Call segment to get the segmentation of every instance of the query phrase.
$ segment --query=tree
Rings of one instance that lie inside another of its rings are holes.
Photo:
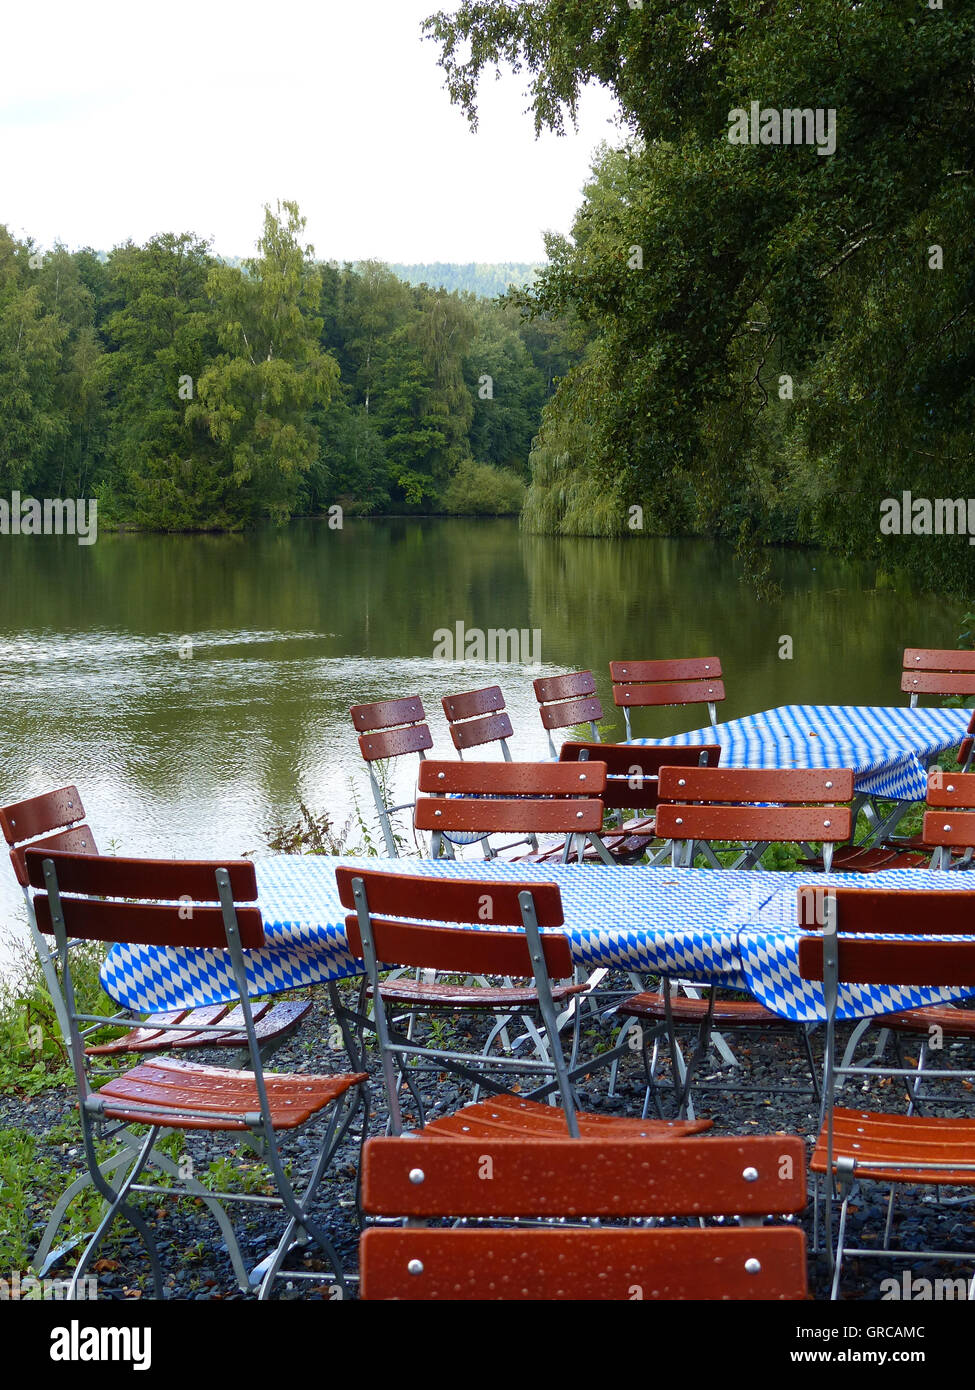
[[[283,202],[275,214],[266,206],[264,232],[258,244],[259,256],[245,262],[244,273],[232,266],[216,266],[211,270],[208,283],[217,338],[222,351],[200,376],[197,398],[187,408],[187,420],[202,425],[216,445],[219,459],[237,495],[236,511],[239,522],[252,522],[263,516],[286,521],[296,506],[302,479],[318,457],[318,440],[312,410],[328,404],[340,375],[334,358],[321,350],[322,319],[318,317],[322,280],[312,261],[313,247],[298,244],[306,223],[294,202]]]
[[[966,232],[975,210],[975,129],[971,75],[975,14],[963,5],[936,10],[909,0],[870,5],[838,0],[707,0],[698,4],[648,0],[638,7],[595,0],[543,0],[536,4],[465,0],[455,12],[430,19],[452,97],[475,122],[477,85],[486,68],[508,62],[526,72],[537,128],[563,129],[586,82],[597,81],[615,93],[629,135],[622,149],[601,152],[570,238],[549,239],[550,263],[522,301],[529,310],[577,316],[598,341],[603,390],[592,402],[585,466],[618,508],[654,495],[663,526],[774,540],[784,533],[911,565],[927,581],[966,586],[975,575],[975,553],[963,538],[934,547],[924,538],[884,540],[878,532],[878,503],[903,488],[973,492],[975,456],[964,424],[975,406],[972,322],[975,279]],[[727,137],[754,102],[765,110],[833,114],[835,142],[776,143],[774,122],[765,124],[766,142],[736,144]],[[581,389],[575,374],[555,399]],[[943,248],[943,270],[933,268],[934,246]]]

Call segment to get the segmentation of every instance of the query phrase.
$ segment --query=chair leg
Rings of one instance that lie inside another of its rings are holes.
[[[116,1218],[121,1215],[135,1228],[144,1243],[151,1265],[155,1297],[160,1300],[164,1297],[162,1270],[155,1243],[145,1220],[125,1202],[125,1198],[148,1161],[159,1134],[158,1127],[150,1128],[136,1159],[117,1191],[103,1178],[95,1157],[89,1118],[82,1113],[83,1135],[93,1183],[106,1199],[108,1208],[85,1249],[72,1277],[67,1296],[70,1301],[76,1299],[79,1282],[92,1258]]]
[[[63,1192],[56,1205],[47,1224],[42,1238],[31,1261],[31,1268],[38,1277],[43,1277],[52,1261],[48,1261],[48,1256],[55,1237],[60,1227],[67,1209],[76,1196],[87,1187],[93,1186],[93,1179],[88,1171],[81,1175]],[[103,1175],[122,1166],[129,1158],[128,1152],[123,1150],[102,1163],[101,1168]],[[115,1181],[120,1185],[125,1176],[125,1172],[117,1173]]]

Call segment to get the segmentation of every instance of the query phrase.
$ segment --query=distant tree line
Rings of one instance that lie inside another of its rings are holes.
[[[494,297],[504,294],[513,286],[521,288],[532,282],[541,266],[525,263],[451,263],[435,262],[410,264],[390,263],[389,268],[397,277],[412,285],[425,285],[450,291],[469,292],[481,297]]]
[[[57,246],[45,254],[0,226],[0,493],[98,497],[102,522],[169,530],[238,529],[262,520],[320,513],[337,502],[352,513],[406,512],[517,513],[523,500],[531,445],[545,402],[581,355],[566,325],[546,315],[529,322],[515,305],[429,284],[410,285],[381,263],[321,264],[303,243],[304,221],[294,203],[267,212],[256,256],[238,264],[219,260],[206,242],[189,233],[157,235],[141,247],[127,241],[107,255]]]

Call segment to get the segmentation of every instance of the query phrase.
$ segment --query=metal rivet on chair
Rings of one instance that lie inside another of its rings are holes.
[[[744,1268],[747,1273],[753,1275],[761,1272],[761,1264],[759,1260],[753,1257],[746,1260]]]
[[[825,785],[827,789],[832,789],[833,785],[833,784],[832,780],[827,780]]]
[[[583,781],[587,780],[587,774],[583,773],[579,775],[579,781]]]
[[[828,819],[824,819],[824,828],[829,828],[832,822]]]
[[[947,787],[947,791],[950,792],[954,792],[955,789],[953,785],[949,784]]]
[[[416,1168],[409,1171],[409,1182],[416,1185],[422,1184],[425,1180],[425,1174],[422,1169]]]
[[[946,824],[942,827],[944,831],[949,831],[952,829],[951,828],[950,824]]]
[[[408,1262],[407,1269],[410,1275],[421,1275],[424,1268],[422,1262],[416,1258]]]
[[[677,817],[679,818],[676,818],[676,824],[682,826],[683,822],[682,818]]]
[[[678,784],[681,788],[682,787],[686,785],[686,779],[682,778],[678,780]]]
[[[580,811],[576,813],[577,820],[583,818],[583,812]]]
[[[743,1179],[747,1182],[754,1182],[758,1180],[759,1176],[758,1170],[751,1166],[744,1168],[742,1175]]]
[[[442,815],[442,811],[438,809],[434,812],[435,816],[435,817],[439,817]]]
[[[442,771],[438,773],[438,780],[443,780],[445,777],[445,773]]]

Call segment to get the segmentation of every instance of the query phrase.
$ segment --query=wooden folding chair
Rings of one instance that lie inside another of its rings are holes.
[[[971,867],[975,850],[975,772],[944,773],[939,770],[929,774],[927,800],[929,810],[925,812],[920,840],[933,854],[931,867],[942,869],[967,869]],[[959,860],[952,860],[952,849],[962,851]]]
[[[720,660],[714,656],[702,658],[641,661],[611,661],[610,670],[615,704],[623,709],[627,739],[632,738],[630,710],[636,708],[706,704],[712,728],[716,725],[716,702],[726,699]]]
[[[376,764],[396,757],[417,754],[421,762],[433,743],[421,700],[418,695],[401,699],[354,706],[349,709],[353,724],[359,735],[359,749],[367,765],[375,806],[389,857],[398,857],[398,848],[391,818],[396,812],[413,808],[412,800],[395,806],[387,802],[387,791],[376,772]]]
[[[560,929],[564,921],[558,885],[448,879],[339,868],[336,875],[341,903],[349,912],[345,924],[350,952],[363,962],[375,1009],[375,1021],[392,1134],[404,1131],[401,1094],[405,1085],[413,1100],[422,1135],[542,1138],[558,1133],[597,1138],[645,1138],[697,1133],[711,1126],[709,1121],[650,1121],[577,1113],[572,1081],[593,1067],[565,1059],[555,1005],[580,989],[568,982],[574,972],[568,938]],[[536,1013],[546,1040],[545,1056],[527,1059],[423,1043],[394,1031],[386,1006],[405,1003],[431,1010],[462,1008],[506,1015]],[[492,1099],[463,1107],[456,1113],[427,1122],[416,1078],[446,1071],[493,1093]],[[383,981],[379,971],[390,964],[473,976],[527,979],[535,983],[492,987],[413,983]],[[558,1095],[562,1110],[543,1102]]]
[[[698,851],[716,868],[722,867],[713,846],[733,843],[745,846],[732,868],[753,869],[771,843],[805,843],[814,839],[822,843],[827,867],[834,843],[847,841],[852,833],[852,809],[847,803],[852,800],[854,777],[851,769],[778,770],[663,766],[659,771],[656,833],[672,840],[674,865],[691,865]],[[714,987],[702,998],[697,987],[681,982],[687,997],[673,993],[671,980],[663,978],[661,990],[637,994],[619,1005],[619,1016],[650,1026],[643,1031],[642,1052],[647,1079],[644,1114],[652,1102],[660,1113],[657,1066],[662,1041],[669,1046],[676,1092],[679,1083],[678,1113],[690,1113],[692,1077],[713,1044],[722,1049],[723,1034],[732,1031],[786,1029],[794,1032],[803,1047],[814,1093],[818,1094],[818,1077],[806,1026],[776,1015],[754,1000],[720,999]],[[684,1026],[697,1030],[696,1050],[685,1066],[676,1043],[677,1028]]]
[[[479,1138],[413,1137],[369,1140],[363,1158],[363,1209],[374,1216],[406,1219],[403,1227],[370,1227],[360,1241],[360,1296],[366,1300],[780,1300],[806,1297],[805,1235],[796,1225],[763,1226],[768,1213],[795,1215],[805,1208],[805,1150],[799,1137],[778,1135],[771,1137],[645,1140]],[[630,1217],[713,1217],[733,1218],[723,1225],[694,1227],[606,1225]],[[477,1224],[439,1228],[423,1224],[444,1218],[479,1219]],[[547,1227],[498,1228],[497,1220],[546,1221]],[[596,1226],[560,1224],[594,1218]]]
[[[99,853],[77,787],[71,786],[0,808],[0,828],[9,847],[11,863],[24,895],[30,902],[25,850],[47,848],[94,855]],[[247,1040],[239,1031],[217,1036],[193,1033],[194,1022],[203,1028],[221,1021],[229,1011],[230,1005],[149,1015],[116,1040],[87,1047],[88,1056],[110,1056],[216,1046],[236,1051],[243,1066],[247,1053]],[[251,1005],[256,1031],[265,1061],[272,1048],[290,1036],[313,1007],[310,1001],[274,1003],[263,1001]],[[29,912],[30,930],[55,1011],[60,1011],[60,989],[56,975],[54,955]],[[58,1019],[66,1045],[68,1037],[67,1019],[58,1012]]]
[[[465,749],[481,748],[490,743],[498,743],[504,760],[509,763],[512,759],[507,740],[512,734],[512,727],[500,687],[495,685],[483,689],[444,697],[442,703],[453,743],[461,760]],[[495,857],[500,851],[527,843],[534,853],[538,851],[538,842],[534,834],[500,846],[494,846],[487,836],[481,842],[485,858]],[[460,843],[469,842],[470,837],[460,836]]]
[[[75,1298],[79,1282],[112,1224],[123,1216],[139,1234],[149,1256],[156,1298],[163,1297],[162,1267],[147,1220],[129,1204],[132,1193],[150,1193],[157,1206],[160,1197],[195,1197],[204,1202],[219,1224],[241,1289],[259,1281],[261,1298],[267,1297],[276,1277],[322,1279],[306,1270],[284,1271],[282,1265],[297,1234],[311,1238],[331,1264],[337,1284],[347,1292],[339,1258],[312,1207],[319,1184],[363,1097],[366,1072],[329,1076],[265,1073],[248,990],[243,952],[265,944],[254,867],[249,861],[221,863],[137,860],[34,847],[24,852],[33,925],[56,942],[56,969],[78,1093],[84,1151],[91,1181],[108,1205],[74,1272],[67,1297]],[[143,1062],[96,1089],[90,1084],[84,1038],[107,1022],[103,1016],[83,1013],[78,1009],[72,979],[70,951],[71,939],[227,950],[240,998],[234,1011],[219,1023],[174,1025],[172,1029],[245,1039],[251,1066],[249,1071],[204,1066],[169,1057]],[[209,1191],[170,1162],[159,1163],[158,1139],[167,1131],[248,1134],[270,1169],[278,1195],[266,1200],[286,1212],[286,1227],[272,1256],[248,1276],[223,1202],[256,1200],[247,1194]],[[298,1128],[327,1109],[331,1116],[305,1192],[299,1196],[287,1176],[278,1142],[279,1132]],[[100,1161],[95,1144],[96,1136],[123,1144],[125,1168],[119,1173],[119,1155]],[[159,1165],[171,1178],[171,1186],[140,1182],[144,1169]],[[129,1125],[147,1126],[146,1134],[135,1135]]]
[[[730,867],[737,869],[753,869],[772,843],[822,844],[824,868],[830,869],[834,846],[850,840],[853,828],[852,811],[854,776],[852,769],[813,769],[803,770],[661,767],[659,774],[659,799],[656,815],[657,835],[673,841],[673,864],[691,864],[699,851],[715,869],[722,867],[713,850],[714,843],[735,843],[744,845],[741,855]]]
[[[837,1018],[840,985],[975,987],[975,895],[944,890],[917,891],[808,887],[799,889],[799,924],[809,923],[809,894],[821,904],[816,914],[824,930],[799,942],[799,972],[803,979],[822,982],[827,1015],[822,1124],[811,1162],[811,1171],[825,1178],[825,1228],[833,1275],[831,1297],[838,1298],[844,1256],[945,1260],[944,1250],[891,1251],[894,1190],[903,1186],[975,1187],[975,1120],[842,1108],[836,1103],[844,1080],[885,1074],[908,1082],[917,1078],[915,1068],[879,1066],[876,1059],[868,1068],[837,1061]],[[891,1185],[883,1247],[851,1248],[844,1245],[849,1205],[859,1182],[875,1181]],[[953,1080],[970,1087],[975,1071],[970,1068],[927,1070],[928,1079]],[[840,1207],[835,1248],[832,1239],[834,1198],[839,1197]],[[971,1261],[975,1251],[965,1251],[958,1258]],[[953,940],[924,940],[936,934]],[[975,1297],[975,1280],[968,1297]]]
[[[717,766],[720,758],[720,745],[691,745],[679,748],[567,741],[560,749],[559,762],[586,761],[604,761],[607,766],[607,780],[601,798],[607,811],[616,812],[620,834],[608,833],[602,837],[612,857],[619,862],[635,862],[657,838],[655,815],[645,815],[624,821],[622,812],[655,809],[658,801],[658,779],[661,766]],[[670,843],[666,841],[650,861],[651,865],[662,862],[670,855]]]
[[[966,651],[946,649],[922,649],[906,648],[903,654],[901,690],[910,695],[910,706],[915,707],[921,694],[934,694],[942,696],[975,696],[975,651]]]
[[[506,762],[498,763],[446,762],[427,760],[421,765],[414,821],[415,829],[431,832],[431,858],[440,858],[443,838],[461,831],[477,836],[518,831],[531,835],[556,834],[565,836],[562,859],[567,862],[574,848],[581,862],[587,844],[592,846],[605,864],[614,862],[600,837],[604,807],[601,798],[607,775],[606,762],[579,764]]]
[[[533,684],[542,724],[546,731],[552,758],[558,756],[552,736],[552,730],[575,727],[589,722],[592,741],[599,741],[598,722],[603,719],[603,709],[596,692],[595,679],[589,670],[556,677],[545,677],[534,680]]]

